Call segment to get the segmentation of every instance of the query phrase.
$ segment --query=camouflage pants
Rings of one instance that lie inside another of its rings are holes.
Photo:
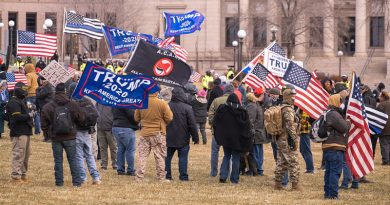
[[[159,134],[152,136],[142,137],[141,135],[138,145],[137,150],[138,148],[138,166],[137,170],[136,175],[137,180],[142,180],[144,177],[147,161],[147,159],[151,151],[153,152],[155,160],[156,165],[156,169],[157,179],[160,180],[164,180],[166,175],[165,171],[165,167],[166,149],[167,151],[166,144],[166,137],[163,135],[159,133]]]
[[[287,169],[290,175],[290,181],[293,183],[298,183],[299,181],[299,169],[300,171],[298,160],[298,151],[296,150],[294,151],[289,148],[287,140],[287,136],[282,135],[277,139],[278,151],[276,167],[275,172],[275,181],[279,183],[282,182],[283,176],[284,176]],[[295,143],[298,144],[297,140]]]

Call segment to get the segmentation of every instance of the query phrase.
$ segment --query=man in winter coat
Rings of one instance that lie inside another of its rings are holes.
[[[207,144],[206,127],[205,129],[207,118],[207,106],[206,91],[202,90],[200,90],[196,96],[196,98],[191,102],[192,108],[195,116],[196,126],[197,124],[197,129],[200,130],[202,137],[203,144]]]
[[[116,170],[117,168],[116,160],[117,152],[117,144],[115,139],[112,133],[113,122],[113,118],[112,109],[111,107],[99,104],[96,105],[99,115],[97,123],[97,138],[98,138],[101,155],[101,167],[104,171],[105,170],[107,169],[108,161],[108,147],[110,150],[111,164],[113,169]]]
[[[36,93],[36,102],[38,111],[41,117],[42,113],[42,110],[45,105],[50,102],[54,99],[55,89],[45,78],[41,76],[38,79],[40,86],[37,88]],[[47,142],[49,141],[49,137],[47,132],[43,132],[44,136],[44,141]]]
[[[261,87],[254,90],[254,94],[251,93],[247,95],[248,102],[247,109],[249,116],[250,121],[253,126],[255,132],[254,137],[253,150],[253,154],[257,167],[257,174],[262,176],[264,171],[263,168],[264,155],[263,148],[263,144],[269,143],[271,141],[267,137],[264,125],[264,112],[263,108],[261,104],[264,98],[264,91]]]
[[[224,91],[224,95],[215,99],[211,104],[208,114],[208,120],[210,127],[211,125],[212,131],[211,129],[213,136],[211,146],[211,159],[210,161],[211,165],[210,176],[214,177],[217,176],[218,172],[218,162],[220,146],[217,144],[215,140],[213,127],[214,119],[215,114],[219,106],[225,103],[227,99],[230,94],[234,93],[234,89],[233,85],[230,84],[226,86]]]
[[[12,170],[11,177],[14,182],[22,182],[27,180],[27,176],[28,164],[30,153],[31,148],[30,143],[30,137],[32,134],[32,128],[33,124],[32,119],[35,113],[29,110],[28,110],[25,99],[27,95],[27,87],[23,82],[19,82],[15,85],[14,94],[11,98],[6,106],[6,112],[9,117],[9,121],[10,135],[12,142]]]
[[[221,80],[218,78],[214,80],[213,83],[214,86],[213,86],[212,90],[209,90],[210,94],[209,93],[208,104],[207,108],[209,112],[209,110],[211,105],[214,100],[215,99],[223,95],[224,93],[221,87],[220,88]]]
[[[171,161],[173,156],[176,150],[178,152],[179,162],[179,172],[180,174],[179,179],[183,181],[188,181],[188,175],[187,171],[188,163],[188,156],[190,148],[190,135],[192,136],[192,140],[195,144],[199,144],[199,139],[193,112],[191,106],[185,103],[186,99],[185,93],[182,88],[177,87],[172,90],[172,98],[169,104],[169,106],[173,114],[173,119],[167,127],[167,133],[166,137],[167,147],[167,156],[165,161],[166,179],[170,180],[172,179],[171,170]]]
[[[76,146],[76,135],[77,131],[74,124],[82,122],[85,120],[85,113],[79,111],[81,109],[77,103],[73,101],[71,101],[65,93],[65,83],[61,83],[56,86],[54,100],[43,107],[42,114],[42,130],[49,133],[49,136],[52,142],[52,147],[53,155],[54,159],[55,181],[56,186],[64,186],[63,173],[63,150],[65,150],[71,173],[72,177],[72,182],[74,186],[81,186],[82,182],[80,175],[80,167],[77,162],[76,153],[77,155]],[[56,120],[56,113],[61,107],[65,107],[64,108],[70,116],[70,120],[69,124],[72,125],[72,129],[67,129],[70,131],[65,134],[56,134],[59,125],[57,125]]]
[[[136,176],[136,180],[140,181],[144,179],[145,167],[146,167],[147,159],[151,150],[154,154],[156,164],[157,178],[162,182],[166,181],[165,165],[166,149],[166,127],[172,120],[173,114],[166,102],[157,98],[157,93],[149,94],[148,108],[143,110],[136,110],[135,113],[134,118],[136,122],[140,122],[142,126],[141,128],[140,137],[137,150],[139,150],[138,161],[138,166]]]
[[[26,64],[25,67],[27,81],[28,91],[28,95],[26,99],[28,103],[29,102],[32,105],[36,107],[36,91],[38,87],[38,76],[36,73],[34,65],[30,63],[31,64]],[[39,135],[40,133],[40,117],[38,112],[34,117],[34,134]]]
[[[379,140],[380,140],[381,151],[382,159],[382,165],[390,165],[390,120],[388,120],[382,132]],[[382,91],[379,98],[380,99],[380,103],[377,108],[388,115],[390,115],[390,98],[389,93]]]

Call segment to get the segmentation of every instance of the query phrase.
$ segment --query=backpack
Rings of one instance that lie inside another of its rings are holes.
[[[68,135],[76,132],[75,125],[72,119],[70,111],[67,105],[58,105],[55,107],[54,116],[54,120],[52,126],[52,132],[54,136],[57,135]]]
[[[327,110],[316,120],[313,122],[310,132],[311,130],[311,133],[310,138],[311,138],[313,142],[320,143],[325,141],[329,138],[328,137],[329,134],[327,130],[326,119],[326,115],[332,110]]]
[[[96,125],[98,117],[98,114],[96,108],[91,104],[89,104],[80,108],[84,109],[83,110],[85,114],[85,119],[83,123],[81,123],[81,126],[86,127],[92,127]]]
[[[282,109],[288,106],[272,106],[264,112],[264,123],[267,133],[273,136],[280,135],[283,131],[283,130]]]

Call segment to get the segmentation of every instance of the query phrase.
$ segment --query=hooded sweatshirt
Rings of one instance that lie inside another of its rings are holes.
[[[27,80],[28,90],[28,97],[31,97],[36,96],[36,90],[38,87],[38,75],[37,75],[33,64],[28,64],[26,65],[25,66],[26,76]]]
[[[196,123],[206,123],[207,119],[207,99],[204,97],[196,96],[196,98],[192,100],[191,104],[192,106],[193,111],[195,116],[195,119]]]

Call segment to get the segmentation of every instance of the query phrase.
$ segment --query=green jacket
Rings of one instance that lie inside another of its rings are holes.
[[[224,95],[215,99],[212,103],[209,110],[208,115],[209,125],[211,126],[211,130],[213,131],[212,126],[213,128],[213,121],[215,114],[217,110],[220,105],[226,103],[227,99],[230,94],[224,94]]]

